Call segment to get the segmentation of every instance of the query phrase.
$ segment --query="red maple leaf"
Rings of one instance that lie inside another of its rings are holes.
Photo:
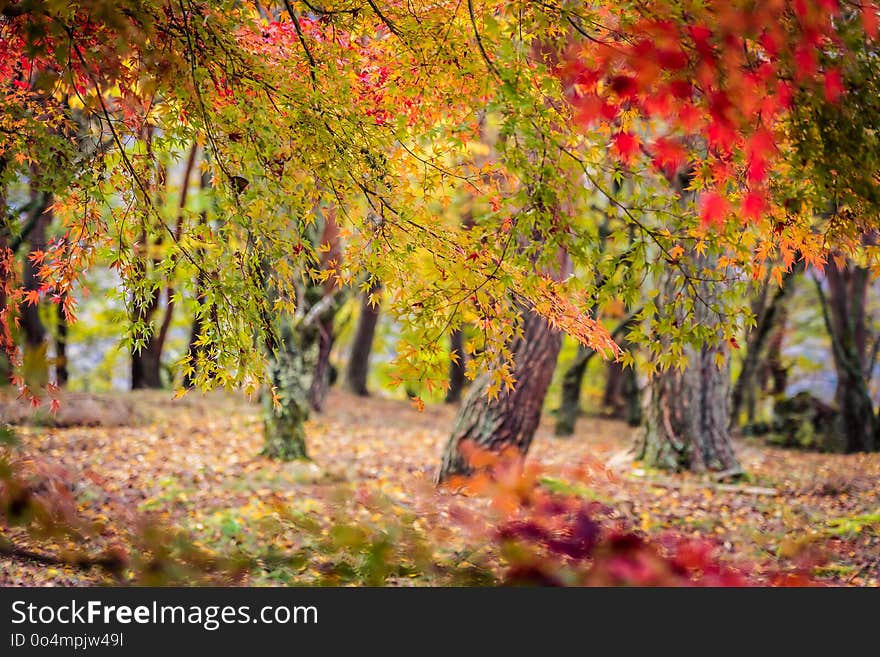
[[[633,161],[640,150],[640,140],[638,136],[628,132],[622,131],[612,135],[612,149],[618,155],[620,159],[628,163]]]
[[[638,91],[638,85],[634,77],[620,75],[613,78],[610,83],[611,88],[621,99],[634,98]]]
[[[34,289],[32,290],[26,290],[24,293],[24,301],[28,304],[34,306],[38,305],[40,298],[40,294],[39,290]]]
[[[867,36],[872,39],[876,39],[878,35],[878,27],[880,27],[880,17],[877,16],[880,11],[876,2],[867,2],[862,4],[862,20],[864,29]]]
[[[749,191],[743,198],[741,204],[741,211],[743,219],[750,220],[757,220],[767,210],[767,203],[764,195],[756,191]]]
[[[826,71],[824,78],[824,86],[825,96],[828,101],[832,103],[837,102],[842,95],[845,89],[842,75],[839,69],[834,68]]]
[[[703,226],[714,225],[722,226],[725,217],[729,209],[729,203],[723,196],[716,192],[709,192],[702,195],[700,202],[700,219]]]
[[[687,153],[683,145],[678,141],[664,137],[660,137],[653,143],[654,157],[654,163],[657,168],[665,173],[671,173],[677,171],[688,159]]]

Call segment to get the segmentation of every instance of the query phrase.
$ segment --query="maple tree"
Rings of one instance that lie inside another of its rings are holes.
[[[277,344],[271,314],[294,312],[301,276],[348,287],[365,271],[384,283],[392,317],[406,328],[397,371],[427,393],[445,385],[436,335],[474,318],[482,334],[470,347],[469,375],[488,368],[487,399],[515,389],[513,339],[531,310],[591,348],[616,353],[609,332],[587,312],[613,297],[634,301],[638,281],[669,276],[667,294],[645,304],[629,339],[652,344],[651,368],[666,370],[707,349],[721,359],[743,313],[741,289],[768,268],[776,281],[797,257],[820,268],[831,233],[817,230],[818,186],[793,209],[788,168],[797,154],[809,154],[807,137],[789,129],[793,108],[825,112],[847,104],[847,87],[871,65],[876,6],[799,2],[587,6],[580,3],[489,3],[314,7],[289,3],[260,8],[192,3],[122,5],[99,17],[92,4],[8,3],[3,28],[10,35],[4,63],[22,120],[46,115],[30,129],[37,138],[64,146],[63,166],[45,173],[66,232],[41,259],[42,292],[62,300],[71,316],[77,273],[103,257],[122,276],[133,318],[129,340],[136,355],[151,351],[157,275],[179,277],[178,294],[197,293],[200,357],[181,364],[191,384],[258,387],[268,356],[260,344]],[[165,219],[168,203],[151,192],[150,170],[180,156],[182,144],[195,142],[211,154],[201,165],[213,174],[214,220],[206,223],[182,201],[175,228]],[[328,268],[303,234],[318,207],[343,207],[345,254]],[[71,140],[71,103],[81,107],[101,148],[74,182],[66,164],[86,149]],[[450,215],[463,194],[480,198],[469,226],[457,225]],[[546,275],[561,249],[573,259],[573,275],[556,283]],[[597,199],[615,213],[608,238],[597,241]],[[6,159],[27,161],[48,148],[25,149],[21,140],[5,144]],[[676,187],[667,182],[684,172],[690,200],[670,210]],[[148,243],[153,252],[149,275],[138,252]],[[612,196],[608,190],[621,176],[632,182]],[[24,298],[6,276],[10,299]],[[830,132],[820,142],[840,143]],[[703,306],[699,323],[687,322]],[[633,228],[637,239],[622,243]]]
[[[729,433],[740,402],[729,412],[731,354],[750,325],[739,382],[751,387],[773,320],[747,294],[754,286],[774,295],[801,266],[815,275],[837,369],[841,423],[849,451],[877,449],[878,420],[868,385],[874,364],[864,320],[877,229],[877,4],[807,0],[640,3],[453,1],[204,2],[197,0],[34,2],[2,2],[0,170],[0,347],[15,367],[12,379],[26,396],[55,395],[43,353],[38,376],[29,375],[28,354],[45,348],[38,308],[54,303],[63,322],[73,321],[92,271],[107,269],[119,284],[108,296],[123,307],[133,387],[232,388],[262,394],[263,455],[288,461],[309,455],[306,418],[326,404],[339,307],[359,298],[360,320],[346,382],[364,396],[369,353],[380,311],[398,337],[391,384],[405,387],[417,407],[444,396],[455,402],[465,375],[473,381],[463,397],[436,476],[440,482],[493,467],[512,448],[517,462],[531,447],[565,337],[578,344],[558,418],[564,433],[573,431],[585,371],[593,354],[649,375],[641,457],[646,466],[742,473]],[[744,583],[742,576],[716,564],[700,544],[674,541],[660,548],[619,526],[600,527],[593,504],[552,495],[519,464],[484,485],[523,516],[500,523],[492,540],[515,557],[497,581],[559,583]],[[346,524],[334,533],[358,540],[313,537],[318,552],[346,552],[327,579],[340,580],[351,555],[386,549],[393,531],[368,535]],[[185,309],[193,314],[187,348],[165,378],[161,356],[174,316]],[[115,572],[133,561],[112,551],[96,560]],[[400,530],[420,567],[421,537]],[[363,577],[370,583],[390,577],[384,565]],[[3,488],[11,508],[24,485]],[[183,550],[185,559],[208,560],[200,551]],[[473,575],[450,567],[450,581]]]

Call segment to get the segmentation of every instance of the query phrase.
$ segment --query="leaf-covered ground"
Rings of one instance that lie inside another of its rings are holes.
[[[279,463],[260,457],[261,427],[258,407],[234,396],[193,394],[172,402],[168,393],[124,395],[133,419],[122,426],[17,427],[21,445],[9,454],[30,477],[34,487],[62,493],[54,503],[89,520],[97,529],[84,546],[68,540],[32,540],[18,527],[0,526],[0,534],[33,554],[57,556],[74,547],[96,554],[115,549],[125,552],[146,519],[183,529],[206,553],[247,555],[252,565],[234,581],[246,584],[308,584],[326,575],[321,564],[332,560],[326,547],[367,544],[360,532],[395,522],[412,529],[440,550],[426,558],[492,563],[488,505],[484,500],[434,491],[430,482],[455,409],[433,405],[420,412],[406,402],[379,398],[360,399],[334,390],[324,412],[309,422],[309,448],[313,462]],[[619,422],[582,417],[572,439],[553,438],[550,418],[544,418],[530,460],[541,464],[543,485],[558,491],[601,500],[647,533],[672,531],[712,538],[726,559],[762,570],[809,570],[820,580],[839,585],[876,586],[880,580],[880,455],[823,455],[771,448],[752,442],[737,445],[748,478],[731,484],[689,474],[673,475],[645,470],[632,456],[633,430]],[[85,585],[114,582],[102,569],[53,564],[26,557],[0,557],[0,585]],[[416,568],[389,572],[386,563],[383,583],[444,583]],[[426,549],[408,534],[396,533],[398,544],[388,548],[384,558],[390,561],[405,542],[415,558]],[[307,554],[314,549],[314,559],[280,559],[278,554]],[[344,522],[325,516],[350,511]]]

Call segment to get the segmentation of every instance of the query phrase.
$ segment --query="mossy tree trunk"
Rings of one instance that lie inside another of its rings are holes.
[[[687,363],[684,369],[672,368],[654,374],[649,381],[639,458],[650,467],[675,470],[685,469],[699,472],[707,470],[723,471],[732,475],[742,471],[733,449],[729,428],[730,363],[727,343],[722,341],[718,346],[685,347]],[[694,317],[678,317],[676,322],[692,321],[708,326],[716,321],[711,307],[717,304],[721,283],[693,282],[698,287],[700,299],[694,306]],[[676,291],[676,278],[670,273],[661,284],[661,299],[672,299]],[[708,256],[694,257],[695,271],[711,271],[716,268]]]
[[[310,412],[309,390],[312,380],[318,349],[319,336],[317,329],[297,326],[292,319],[284,319],[279,334],[279,346],[270,360],[269,373],[272,389],[264,397],[264,441],[263,456],[286,461],[308,458],[305,436],[305,424]]]
[[[322,347],[322,333],[333,319],[338,303],[338,290],[334,284],[321,284],[309,278],[308,286],[300,289],[296,301],[296,312],[294,316],[285,315],[277,319],[277,344],[269,347],[269,379],[272,387],[264,396],[263,406],[264,434],[263,455],[281,460],[309,459],[306,447],[305,424],[313,407],[315,391],[321,384],[315,382],[316,376],[325,376],[318,366]],[[331,207],[322,213],[324,223],[321,234],[312,238],[315,245],[330,244],[330,249],[323,252],[333,252],[334,242],[338,246],[335,212]],[[332,266],[333,258],[323,261],[325,268]]]

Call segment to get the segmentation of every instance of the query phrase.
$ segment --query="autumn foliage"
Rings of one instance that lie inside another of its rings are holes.
[[[463,362],[468,379],[485,376],[483,404],[516,390],[516,357],[529,319],[548,336],[539,398],[513,403],[509,415],[529,412],[534,434],[564,333],[585,365],[588,352],[650,374],[685,371],[695,353],[728,385],[730,354],[757,319],[751,292],[763,284],[763,295],[802,265],[818,279],[829,261],[846,274],[875,265],[880,151],[877,130],[879,4],[828,0],[615,2],[460,0],[275,2],[132,0],[67,2],[5,2],[0,17],[0,351],[18,394],[37,409],[48,395],[50,414],[58,411],[58,384],[29,376],[21,352],[24,313],[51,309],[56,325],[73,323],[93,281],[102,277],[127,356],[142,354],[185,308],[189,343],[173,364],[156,361],[156,384],[175,389],[175,401],[193,389],[230,388],[264,400],[271,411],[290,401],[315,350],[330,362],[339,309],[360,293],[379,303],[396,342],[384,377],[421,411],[449,387],[449,364]],[[720,556],[717,541],[677,532],[651,533],[620,504],[590,495],[590,477],[612,476],[599,466],[570,470],[564,485],[517,453],[486,451],[465,442],[460,448],[478,474],[446,485],[466,501],[448,513],[469,544],[454,556],[420,521],[451,492],[434,492],[405,509],[352,484],[316,494],[312,510],[294,509],[275,491],[249,503],[272,548],[245,543],[237,519],[216,518],[219,550],[208,549],[177,523],[145,513],[116,533],[112,519],[80,519],[71,473],[4,447],[0,469],[0,513],[25,537],[57,547],[52,553],[0,537],[0,555],[100,572],[118,584],[238,583],[254,572],[324,584],[396,584],[409,579],[443,584],[701,586],[812,585],[811,563],[777,573]],[[50,228],[37,246],[27,233],[42,218]],[[517,433],[493,417],[483,435]],[[286,419],[303,437],[308,410]],[[867,397],[872,370],[854,377]],[[451,332],[462,338],[454,354],[445,345]]]

